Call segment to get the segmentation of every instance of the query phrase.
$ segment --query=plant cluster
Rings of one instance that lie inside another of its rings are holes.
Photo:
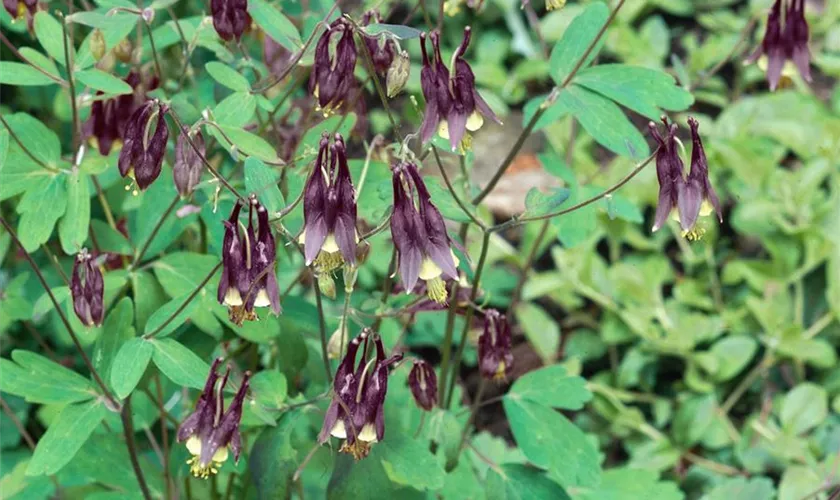
[[[840,87],[840,4],[796,0],[636,2],[472,0],[362,2],[235,0],[93,0],[51,6],[24,0],[4,0],[0,164],[0,390],[0,485],[4,498],[456,498],[635,499],[824,498],[840,494],[840,371],[836,368],[840,313]],[[521,170],[537,172],[537,185],[522,189]]]

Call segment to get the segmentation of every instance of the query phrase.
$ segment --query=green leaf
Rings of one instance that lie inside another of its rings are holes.
[[[515,381],[506,397],[517,398],[552,407],[570,410],[581,410],[585,403],[592,399],[592,395],[586,387],[586,381],[581,377],[568,374],[562,365],[552,365],[527,373]]]
[[[531,188],[526,195],[525,203],[526,209],[522,215],[526,217],[531,217],[544,215],[554,211],[568,199],[570,195],[570,191],[565,188],[558,188],[550,189],[548,193],[544,193],[537,188]]]
[[[598,484],[600,473],[600,461],[597,450],[580,429],[558,412],[541,404],[506,396],[502,402],[516,443],[530,462],[548,471],[550,476],[557,479],[564,487],[579,486],[593,486]]]
[[[637,500],[641,499],[670,500],[682,500],[684,495],[675,483],[666,481],[658,481],[659,473],[648,469],[622,468],[617,468],[604,471],[602,475],[600,484],[594,488],[581,491],[575,498],[582,500]]]
[[[65,62],[64,47],[65,42],[61,23],[46,11],[39,11],[35,14],[34,21],[34,27],[35,35],[39,42],[50,57],[63,66]],[[68,40],[68,47],[72,61],[75,50],[73,46]]]
[[[114,359],[113,366],[119,368],[111,371],[110,381],[115,393],[119,398],[123,399],[131,393],[140,381],[155,350],[153,343],[142,338],[132,338],[122,345]]]
[[[68,200],[65,175],[58,174],[51,177],[41,179],[38,189],[29,190],[25,193],[16,210],[21,214],[18,227],[18,236],[26,252],[33,252],[42,244],[48,241],[55,225],[59,218],[64,215]]]
[[[73,15],[85,14],[84,23],[94,27],[99,28],[103,36],[107,50],[111,50],[127,36],[137,25],[139,16],[129,13],[119,12],[108,15],[91,12],[80,12]],[[93,32],[92,29],[79,48],[78,54],[74,61],[74,66],[77,70],[87,68],[93,65],[96,61],[90,51],[90,43]],[[99,14],[98,18],[93,14]],[[164,47],[158,47],[159,51]]]
[[[603,2],[594,2],[587,5],[581,13],[575,18],[567,29],[558,43],[553,47],[550,57],[550,63],[551,75],[555,83],[561,84],[585,53],[587,48],[595,39],[599,32],[605,24],[609,15],[609,10]],[[604,37],[602,37],[590,53],[581,68],[585,68],[598,54],[604,42]]]
[[[246,78],[228,65],[215,61],[206,64],[205,68],[211,77],[220,84],[234,91],[246,92],[250,92],[250,84]]]
[[[717,413],[717,403],[712,395],[692,397],[682,402],[674,417],[673,426],[673,433],[675,444],[687,449],[702,440],[713,423]]]
[[[238,129],[244,126],[252,120],[256,109],[256,97],[252,94],[248,92],[235,92],[224,99],[213,109],[213,116],[218,124]],[[216,130],[212,127],[211,130]]]
[[[153,360],[163,374],[178,385],[199,389],[203,388],[205,381],[211,367],[182,344],[172,339],[163,339],[150,341],[154,346]]]
[[[107,414],[103,401],[98,399],[84,404],[74,404],[66,406],[49,426],[46,432],[39,440],[25,475],[31,476],[55,474],[71,460]]]
[[[170,297],[178,297],[192,292],[218,263],[217,257],[210,255],[185,252],[177,252],[168,255],[154,262],[153,266],[156,275],[161,286]],[[210,294],[214,297],[216,293],[214,280],[211,280],[204,288],[201,294]]]
[[[744,499],[768,499],[775,498],[776,492],[772,480],[766,477],[754,477],[750,478],[738,477],[734,477],[725,479],[719,483],[709,492],[702,496],[700,500],[721,500]]]
[[[643,158],[649,154],[649,147],[643,136],[638,130],[626,117],[619,107],[612,101],[573,83],[561,92],[559,98],[571,111],[582,126],[591,136],[603,146],[620,155],[635,159]]]
[[[287,381],[285,376],[277,370],[263,370],[252,377],[250,383],[254,398],[258,403],[268,408],[274,409],[278,409],[282,408],[287,395]]]
[[[104,221],[93,219],[89,223],[101,251],[115,253],[125,255],[132,255],[135,251],[132,247],[126,236],[114,229]]]
[[[25,113],[14,113],[16,114],[3,116],[9,125],[26,148],[30,152],[41,161],[56,168],[61,154],[61,143],[55,132],[33,116]],[[16,142],[10,142],[10,155],[7,165],[12,163],[12,154],[17,153],[18,160],[32,165],[32,160],[22,152]],[[4,168],[3,172],[4,180],[3,184],[14,181]],[[41,176],[51,175],[38,167]]]
[[[267,499],[272,498],[288,498],[288,489],[291,483],[291,478],[298,466],[297,453],[292,443],[293,427],[298,416],[296,413],[285,413],[275,427],[266,427],[255,440],[248,457],[248,467],[257,492],[257,498]]]
[[[710,351],[718,360],[718,368],[712,377],[717,381],[726,381],[731,379],[743,370],[752,360],[758,348],[758,344],[752,337],[742,336],[729,336],[718,341],[711,347]]]
[[[550,363],[556,359],[557,353],[560,343],[560,338],[561,334],[559,326],[541,307],[531,303],[523,303],[518,306],[516,310],[516,317],[524,332],[527,339],[544,363]]]
[[[244,170],[246,191],[257,195],[258,200],[265,206],[271,216],[286,207],[283,196],[277,184],[279,177],[279,172],[271,168],[257,158],[248,158],[244,164]]]
[[[114,366],[119,371],[124,370],[124,365],[115,363],[115,358],[123,344],[136,336],[133,326],[134,320],[134,313],[132,300],[125,296],[112,310],[105,321],[103,330],[96,342],[93,355],[93,364],[102,379],[107,382],[111,382],[111,373]]]
[[[444,469],[422,442],[402,434],[390,434],[389,437],[376,445],[382,448],[379,459],[387,475],[391,481],[397,484],[408,486],[421,490],[436,490],[442,488],[444,484]]]
[[[237,150],[247,155],[256,157],[267,162],[277,162],[277,155],[274,147],[265,140],[258,136],[242,129],[224,125],[220,125],[220,127],[230,141],[236,146]],[[222,144],[230,150],[229,143],[223,138],[218,137]],[[217,136],[217,131],[211,128],[210,133]]]
[[[329,134],[340,133],[343,137],[347,138],[355,125],[357,118],[355,113],[349,113],[345,115],[334,115],[327,119],[308,129],[296,148],[294,157],[296,158],[299,165],[304,164],[314,159],[318,152],[320,140],[324,131]]]
[[[248,10],[255,23],[271,38],[279,44],[291,52],[295,52],[302,48],[303,44],[299,32],[293,23],[275,7],[264,0],[249,0],[248,5]]]
[[[828,415],[828,399],[826,389],[809,381],[798,385],[784,396],[780,414],[780,418],[783,429],[790,435],[799,435],[811,429],[824,421]]]
[[[0,84],[16,86],[39,86],[56,84],[57,82],[31,66],[27,64],[8,61],[0,61]]]
[[[145,326],[144,335],[149,335],[163,325],[185,302],[190,297],[191,292],[175,298],[162,306],[150,316]],[[164,327],[155,336],[155,338],[162,338],[170,334],[185,323],[198,305],[200,299],[197,297],[192,300]]]
[[[485,488],[486,500],[521,500],[542,499],[567,500],[571,498],[560,485],[548,478],[546,474],[534,468],[519,464],[505,464],[500,467],[503,476],[492,469],[488,472]]]
[[[425,182],[433,202],[440,212],[443,217],[450,220],[465,223],[471,220],[458,205],[454,198],[447,188],[443,185],[441,180],[436,178],[426,177]],[[462,193],[459,197],[464,201]]]
[[[122,80],[103,71],[96,69],[89,69],[76,72],[74,77],[81,83],[95,90],[101,91],[105,94],[115,95],[132,94],[133,90],[129,84]]]
[[[782,475],[779,485],[777,500],[801,500],[813,496],[812,493],[824,487],[824,480],[813,468],[802,465],[792,465],[787,467]],[[815,498],[821,498],[818,494]]]
[[[21,350],[14,350],[11,355],[14,362],[4,359],[0,359],[3,375],[0,379],[0,389],[5,392],[23,397],[29,402],[45,404],[78,402],[87,400],[97,395],[97,391],[90,380],[42,356],[32,352]]]
[[[689,92],[678,86],[672,76],[663,72],[647,68],[618,64],[602,64],[581,71],[574,79],[574,83],[604,96],[652,120],[658,121],[663,110],[680,111],[687,109],[695,101]]]
[[[83,176],[76,170],[67,178],[67,206],[66,211],[58,226],[58,232],[62,248],[66,254],[75,254],[82,248],[88,237],[88,232],[90,221],[90,196],[87,176]]]

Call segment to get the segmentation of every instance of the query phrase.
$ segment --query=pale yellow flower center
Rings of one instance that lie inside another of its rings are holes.
[[[196,477],[206,479],[212,474],[216,474],[223,463],[227,460],[229,453],[227,446],[222,447],[216,450],[209,464],[202,465],[200,461],[200,456],[202,449],[202,443],[198,436],[194,435],[187,440],[186,445],[187,449],[192,456],[187,462],[190,466],[190,472]]]

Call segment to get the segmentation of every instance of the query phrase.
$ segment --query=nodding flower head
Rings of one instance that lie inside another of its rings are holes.
[[[380,35],[377,36],[363,35],[366,46],[370,53],[374,69],[378,73],[384,75],[391,65],[397,53],[396,44],[393,39]],[[365,13],[360,26],[368,26],[371,24],[382,23],[381,15],[376,11],[371,10]]]
[[[274,267],[276,256],[275,243],[268,219],[268,211],[252,197],[249,208],[248,225],[244,226],[238,219],[242,206],[241,202],[236,203],[229,219],[224,222],[225,228],[222,250],[222,271],[217,294],[218,302],[228,307],[230,320],[239,325],[246,320],[256,320],[255,307],[271,306],[275,314],[280,314],[279,292]],[[255,232],[253,225],[253,212],[256,207],[259,229]]]
[[[175,160],[173,168],[174,183],[179,194],[183,197],[188,197],[199,183],[204,165],[201,157],[205,155],[205,143],[202,134],[198,129],[194,131],[185,127],[178,136],[175,149]]]
[[[190,471],[195,477],[206,478],[216,473],[232,452],[234,457],[234,461],[238,462],[241,450],[241,438],[239,430],[244,400],[249,384],[250,372],[246,372],[230,405],[225,412],[223,397],[223,390],[229,378],[229,368],[219,382],[217,370],[222,360],[218,357],[212,365],[204,388],[196,404],[195,411],[182,422],[177,431],[177,442],[186,441],[186,447],[192,456],[187,462],[190,466]]]
[[[234,40],[239,41],[242,35],[251,24],[251,18],[247,9],[247,0],[211,0],[211,11],[214,28],[220,37],[226,41]]]
[[[444,278],[457,279],[457,259],[451,249],[450,241],[443,218],[433,202],[415,163],[401,162],[393,167],[393,186],[394,206],[390,224],[392,238],[398,253],[400,274],[404,290],[409,293],[414,289],[418,279],[424,280],[429,298],[439,303],[447,302],[447,292]]]
[[[651,133],[658,145],[656,156],[657,173],[660,189],[653,231],[657,231],[666,222],[669,215],[681,224],[682,236],[690,240],[699,239],[706,232],[703,228],[697,227],[698,217],[709,215],[714,210],[722,223],[722,214],[719,200],[708,177],[708,164],[698,130],[700,124],[692,116],[688,119],[693,145],[690,170],[687,176],[684,175],[684,164],[677,150],[678,141],[676,135],[678,127],[663,116],[662,120],[667,129],[664,138],[653,122],[648,123]]]
[[[427,103],[426,113],[421,129],[421,137],[424,143],[430,140],[436,129],[442,138],[448,138],[453,151],[469,149],[470,140],[467,131],[476,131],[484,124],[484,117],[502,123],[476,90],[475,77],[470,66],[463,57],[469,45],[471,37],[471,28],[467,26],[461,43],[453,55],[450,70],[444,65],[440,53],[440,38],[438,33],[433,31],[430,36],[434,52],[431,58],[427,56],[425,45],[425,36],[421,36],[421,47],[423,58],[423,68],[421,72],[421,87]]]
[[[126,126],[124,136],[124,145],[120,153],[118,163],[120,174],[124,177],[130,177],[134,179],[140,190],[144,190],[154,182],[160,174],[169,134],[165,118],[168,108],[164,105],[155,100],[148,100],[132,114]]]
[[[490,308],[485,314],[484,330],[478,341],[478,350],[479,366],[481,374],[485,378],[497,381],[505,380],[512,367],[513,357],[511,350],[512,342],[510,327],[505,316]]]
[[[95,265],[93,257],[85,249],[77,255],[73,265],[70,288],[75,313],[84,326],[98,326],[102,324],[104,311],[103,307],[104,285],[103,276],[99,267]]]
[[[147,101],[146,92],[157,87],[158,79],[153,77],[144,81],[138,72],[131,71],[124,80],[135,91],[131,94],[126,94],[103,100],[96,100],[92,103],[90,116],[83,126],[83,135],[92,146],[97,147],[101,155],[105,156],[109,155],[114,145],[118,145],[123,142],[127,125],[134,112]],[[97,96],[102,95],[102,91],[97,91]]]
[[[343,18],[339,18],[334,21],[322,35],[316,46],[313,65],[309,82],[310,90],[317,101],[317,110],[322,111],[326,117],[342,106],[355,82],[353,77],[357,55],[357,51],[353,37],[353,25]],[[332,41],[338,39],[333,48]]]
[[[434,369],[430,364],[423,360],[415,359],[413,367],[409,374],[408,381],[409,387],[416,403],[422,410],[431,411],[438,401],[438,393],[437,378]]]
[[[379,335],[366,328],[349,343],[346,354],[336,372],[333,384],[333,398],[326,413],[322,428],[318,438],[320,443],[324,443],[332,436],[345,440],[339,451],[348,453],[358,460],[367,456],[373,443],[380,441],[384,438],[385,429],[383,405],[386,397],[389,366],[403,358],[400,354],[386,358],[383,344]],[[372,339],[376,351],[372,358],[368,360],[369,344]],[[356,359],[359,348],[364,343],[361,356],[357,366]]]
[[[35,13],[37,12],[38,4],[38,0],[3,0],[4,7],[14,22],[20,19],[26,19],[28,27],[31,31]]]
[[[322,137],[316,163],[304,189],[304,231],[299,239],[304,245],[304,252],[307,265],[313,264],[320,273],[327,274],[341,267],[343,263],[355,265],[357,243],[359,239],[356,228],[357,208],[354,189],[347,161],[345,145],[341,134],[335,134],[334,142],[330,146],[328,134],[324,133]]]
[[[778,86],[783,77],[789,77],[797,69],[804,80],[811,82],[810,65],[810,52],[808,47],[809,33],[809,27],[804,16],[805,6],[805,0],[775,0],[767,19],[767,25],[762,42],[747,60],[748,64],[758,61],[760,65],[766,65],[766,72],[769,85],[771,90],[775,90]],[[787,2],[783,19],[782,12],[785,2]]]

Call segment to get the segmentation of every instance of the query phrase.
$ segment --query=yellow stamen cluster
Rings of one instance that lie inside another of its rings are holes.
[[[550,10],[560,9],[564,7],[566,3],[566,0],[546,0],[545,4],[547,10],[552,11]]]
[[[443,304],[447,302],[448,294],[445,283],[440,277],[436,277],[427,281],[426,280],[427,292],[427,296],[436,303]]]
[[[186,441],[186,446],[188,450],[193,456],[185,462],[190,465],[190,472],[197,478],[207,479],[212,474],[216,474],[223,463],[227,460],[229,453],[226,446],[219,449],[215,452],[210,462],[205,465],[201,464],[200,457],[202,446],[200,439],[196,436],[192,436]]]
[[[506,381],[506,365],[504,361],[500,361],[493,376],[493,381],[500,383]]]
[[[339,251],[329,252],[322,249],[317,256],[313,263],[315,267],[320,273],[325,274],[331,273],[341,267],[344,263],[344,259]]]

